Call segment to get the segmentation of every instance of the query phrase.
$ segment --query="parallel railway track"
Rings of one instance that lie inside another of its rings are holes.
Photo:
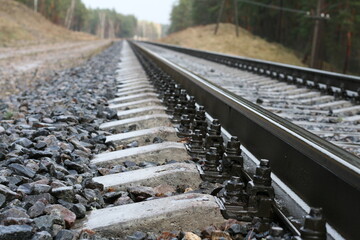
[[[357,82],[360,82],[359,77],[338,74],[279,64],[248,59],[244,64],[244,59],[230,56],[167,45],[161,45],[171,51],[160,48],[151,47],[155,52],[176,63],[226,89],[294,123],[360,157],[360,144],[358,124],[360,120],[360,111]]]

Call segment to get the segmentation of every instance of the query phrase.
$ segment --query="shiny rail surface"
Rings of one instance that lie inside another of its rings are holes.
[[[189,94],[194,96],[199,104],[204,105],[208,113],[221,121],[223,127],[238,137],[242,144],[254,154],[258,159],[265,158],[271,160],[273,172],[309,205],[314,206],[321,206],[328,221],[336,230],[346,238],[356,239],[360,237],[357,227],[360,214],[360,181],[359,158],[276,115],[188,71],[183,69],[169,61],[133,42],[132,47],[155,63],[185,88]],[[358,88],[359,78],[346,76],[341,74],[325,75],[326,72],[299,68],[298,72],[289,72],[290,66],[279,64],[272,67],[263,61],[259,61],[257,66],[253,61],[244,68],[262,73],[279,77],[283,75],[288,79],[298,79],[300,75],[304,79],[320,84],[329,84],[333,87],[338,87],[345,94],[344,89],[353,91]],[[229,65],[240,67],[245,66],[235,62],[241,60],[232,56],[225,55],[221,56],[213,56]],[[190,49],[185,49],[184,52],[195,51]],[[346,84],[341,83],[345,78]],[[248,59],[240,59],[246,62]],[[237,60],[232,62],[230,59]]]
[[[306,86],[310,88],[315,88],[333,95],[340,96],[346,99],[352,98],[355,101],[359,102],[360,98],[360,77],[356,76],[342,74],[326,71],[284,64],[268,61],[218,53],[214,52],[182,47],[168,44],[163,44],[152,42],[145,42],[147,43],[184,53],[201,58],[219,63],[258,74],[285,81]]]

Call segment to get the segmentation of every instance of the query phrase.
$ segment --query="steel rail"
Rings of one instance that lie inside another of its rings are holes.
[[[357,229],[360,215],[360,159],[346,151],[326,141],[298,126],[232,93],[161,57],[136,43],[131,44],[144,55],[149,58],[176,80],[187,90],[189,94],[194,96],[199,104],[203,105],[212,116],[219,119],[224,127],[234,135],[238,136],[243,145],[253,153],[258,159],[265,158],[271,160],[272,171],[310,206],[322,207],[329,223],[341,234],[346,238],[353,239],[360,239],[360,233]]]
[[[359,93],[360,91],[360,77],[352,75],[348,75],[298,66],[278,63],[268,61],[237,56],[196,49],[188,48],[167,44],[163,44],[152,42],[144,42],[146,43],[154,45],[190,55],[240,69],[277,79],[304,85],[308,87],[315,88],[325,91],[331,94],[336,94],[348,98],[357,97],[358,101],[360,97]],[[351,91],[352,93],[346,92]]]

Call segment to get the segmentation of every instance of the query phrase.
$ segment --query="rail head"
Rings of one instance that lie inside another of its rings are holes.
[[[314,87],[340,95],[344,95],[347,97],[355,97],[359,98],[360,86],[360,76],[349,75],[332,72],[310,68],[262,60],[226,54],[203,50],[176,46],[176,45],[152,42],[143,42],[169,49],[223,64],[263,75],[266,75],[270,77],[305,85],[309,87]]]
[[[140,44],[133,43],[136,48],[153,61],[182,85],[190,95],[194,95],[198,103],[204,106],[210,114],[221,121],[223,126],[233,134],[238,136],[243,145],[253,153],[258,158],[266,158],[271,160],[273,172],[311,206],[322,206],[329,222],[345,236],[357,236],[355,223],[360,215],[360,208],[358,202],[360,202],[360,159],[346,151],[338,147],[260,107],[204,79],[189,71],[184,69],[139,45]]]

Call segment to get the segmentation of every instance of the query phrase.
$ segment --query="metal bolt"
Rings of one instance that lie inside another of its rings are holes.
[[[258,185],[271,186],[271,171],[270,164],[269,160],[263,159],[260,160],[260,165],[256,167],[256,171],[254,177],[254,183]]]
[[[266,240],[281,240],[283,239],[282,235],[283,237],[283,228],[279,227],[274,227],[275,226],[271,227],[271,228],[269,232],[269,236],[266,237]]]
[[[173,116],[171,118],[171,122],[174,123],[180,123],[180,121],[182,113],[182,109],[183,109],[181,104],[177,104],[174,109]]]
[[[326,238],[326,222],[322,214],[322,208],[311,208],[310,213],[305,218],[304,226],[300,229],[301,234],[301,238],[304,240],[325,240]]]
[[[206,154],[206,160],[204,170],[207,171],[217,171],[217,167],[219,163],[220,159],[220,157],[217,151],[217,148],[215,147],[210,147],[209,151]]]
[[[211,135],[220,135],[221,133],[221,126],[218,119],[214,119],[211,124],[209,128],[208,129],[208,134]]]

